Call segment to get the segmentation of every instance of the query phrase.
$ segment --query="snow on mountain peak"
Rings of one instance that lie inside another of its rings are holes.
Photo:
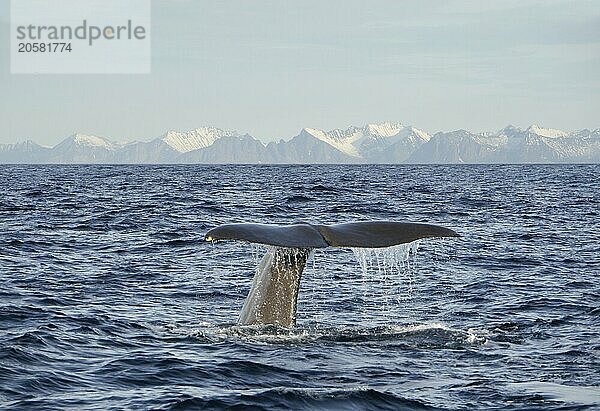
[[[229,136],[239,136],[239,132],[228,130],[224,130],[213,127],[203,127],[185,132],[169,131],[160,139],[177,152],[184,153],[207,147],[213,144],[217,140],[222,137]]]
[[[399,132],[406,127],[400,123],[383,122],[383,123],[368,124],[363,128],[367,134],[379,136],[384,137],[390,137],[399,133]]]
[[[544,137],[554,138],[563,137],[567,136],[569,134],[561,130],[546,128],[542,128],[536,125],[531,125],[527,130],[528,132]]]
[[[115,144],[106,139],[97,136],[77,133],[72,136],[72,141],[78,145],[93,147],[99,147],[107,149],[111,149],[115,148]]]
[[[426,142],[430,140],[431,136],[426,132],[420,129],[415,128],[415,127],[410,126],[405,128],[405,131],[408,133],[409,132],[414,134]]]
[[[357,133],[356,128],[351,127],[350,129],[344,130],[337,129],[326,132],[322,130],[311,128],[304,128],[300,134],[308,134],[332,146],[342,152],[353,157],[358,157],[359,153],[353,143],[357,138],[353,138]]]

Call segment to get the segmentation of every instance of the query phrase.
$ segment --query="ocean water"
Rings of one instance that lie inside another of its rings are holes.
[[[5,166],[0,166],[0,408],[5,409],[429,409],[600,409],[600,165],[416,166]],[[429,240],[381,251],[331,249],[314,252],[302,279],[296,328],[239,327],[235,324],[263,248],[236,242],[204,243],[203,234],[216,225],[231,222],[290,223],[300,221],[324,224],[368,220],[427,222],[455,229],[461,238]]]

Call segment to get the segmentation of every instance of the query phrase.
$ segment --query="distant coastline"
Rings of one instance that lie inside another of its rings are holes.
[[[398,123],[387,122],[327,131],[307,127],[290,139],[266,144],[246,133],[210,127],[202,127],[186,132],[170,131],[152,140],[144,142],[116,143],[106,138],[78,133],[72,135],[53,147],[42,146],[30,140],[14,144],[0,144],[0,163],[5,164],[451,164],[600,163],[600,129],[569,132],[532,125],[525,129],[509,126],[495,132],[474,133],[466,130],[430,134],[420,129]]]

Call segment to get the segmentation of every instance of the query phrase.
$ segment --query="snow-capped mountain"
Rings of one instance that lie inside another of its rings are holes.
[[[167,132],[164,136],[158,138],[174,150],[180,153],[185,153],[204,148],[210,146],[222,137],[238,137],[241,135],[235,131],[225,130],[213,127],[202,127],[194,130],[185,132],[171,131]]]
[[[360,151],[361,155],[368,163],[395,163],[404,162],[421,146],[430,140],[431,136],[427,133],[411,126],[396,128],[394,134],[382,133],[380,129],[369,125],[366,128],[365,137],[361,140]]]
[[[187,154],[210,147],[216,142],[223,138],[238,137],[240,134],[234,131],[224,130],[213,127],[201,127],[193,130],[184,132],[170,131],[150,141],[144,142],[134,142],[122,147],[115,155],[115,163],[145,164],[160,163],[174,163],[189,162]]]
[[[121,146],[101,137],[79,133],[75,133],[51,149],[48,153],[47,162],[52,163],[109,163],[113,162],[115,153]]]
[[[339,163],[587,163],[600,162],[600,129],[569,132],[533,125],[525,129],[508,126],[496,132],[475,133],[465,130],[436,133],[432,136],[420,129],[398,123],[387,122],[327,131],[314,128],[304,128],[294,138],[266,144],[249,135],[212,127],[203,127],[184,132],[170,131],[152,140],[143,142],[117,143],[102,137],[78,133],[70,136],[54,147],[43,147],[31,141],[15,144],[0,144],[0,163],[174,163],[282,163],[286,164]]]
[[[350,155],[338,148],[344,143],[338,142],[336,146],[332,144],[329,138],[323,140],[323,135],[316,136],[304,129],[299,134],[288,141],[281,140],[281,141],[268,144],[266,148],[266,156],[264,162],[268,163],[291,164],[318,164],[341,163],[353,163],[360,162],[360,157],[354,155]]]
[[[513,126],[508,126],[495,133],[483,133],[477,134],[462,130],[445,133],[436,133],[428,142],[424,144],[408,159],[408,163],[565,163],[600,162],[600,129],[593,131],[586,130],[570,133],[554,129],[543,128],[533,125],[524,130]]]
[[[306,128],[301,131],[301,136],[311,136],[335,148],[346,155],[368,161],[383,162],[387,159],[398,162],[397,157],[392,154],[390,159],[390,151],[403,156],[402,160],[406,158],[419,146],[430,139],[429,135],[423,131],[409,126],[405,126],[400,123],[392,123],[386,122],[378,124],[368,124],[363,127],[350,127],[344,130],[338,129],[327,131],[311,128]]]

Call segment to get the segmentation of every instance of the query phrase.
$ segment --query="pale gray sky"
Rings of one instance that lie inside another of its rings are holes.
[[[30,138],[42,144],[54,144],[76,131],[99,135],[116,140],[149,140],[170,129],[186,130],[207,124],[247,132],[266,141],[294,136],[302,127],[335,128],[387,120],[404,122],[431,132],[464,128],[475,131],[499,129],[508,124],[525,127],[533,123],[566,130],[600,127],[600,5],[598,1],[547,0],[457,1],[338,0],[284,1],[153,1],[152,6],[152,75],[10,75],[9,48],[9,1],[0,1],[0,143],[15,142]]]

